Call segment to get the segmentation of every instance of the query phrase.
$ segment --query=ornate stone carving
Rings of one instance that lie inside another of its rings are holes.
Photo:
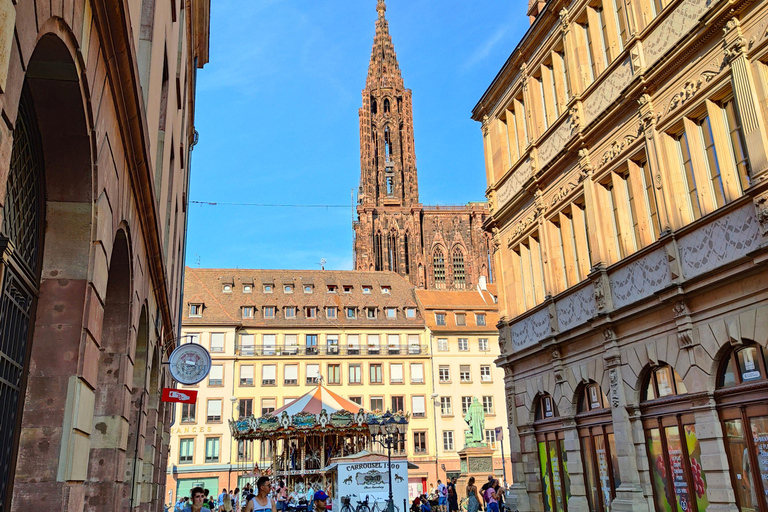
[[[569,182],[558,189],[553,196],[550,202],[550,207],[553,208],[567,197],[579,184],[573,182]]]
[[[606,301],[606,297],[602,279],[598,278],[593,283],[593,292],[598,313],[602,313],[606,311],[607,307]]]
[[[558,350],[557,349],[553,349],[551,353],[551,356],[553,360],[557,360],[560,359],[560,354]]]
[[[693,345],[693,330],[690,328],[678,331],[677,338],[678,336],[678,343],[680,348],[687,348]]]
[[[617,408],[620,406],[619,383],[618,369],[612,368],[609,372],[610,385],[611,391],[611,403],[612,407]]]
[[[768,235],[768,195],[763,195],[756,198],[755,197],[754,204],[757,218],[759,225],[761,235],[764,236]]]
[[[749,43],[746,38],[742,36],[740,21],[735,17],[728,20],[723,30],[724,34],[723,48],[724,50],[724,58],[726,62],[730,62],[743,54]]]
[[[560,27],[562,32],[565,33],[569,30],[569,13],[568,9],[564,7],[559,13],[560,21],[561,25]]]
[[[617,157],[624,151],[624,149],[634,142],[638,137],[632,134],[628,134],[624,136],[624,141],[615,140],[609,149],[603,153],[603,156],[601,160],[600,168]]]
[[[500,354],[505,354],[506,352],[506,344],[507,340],[506,338],[505,331],[501,330],[499,333],[498,340],[500,350]],[[507,367],[506,366],[505,369],[505,373],[507,369]]]
[[[609,328],[604,329],[603,333],[605,341],[608,342],[614,341],[616,340],[616,336],[615,332],[612,328],[608,327]]]
[[[554,373],[556,384],[560,384],[565,381],[565,377],[563,368],[559,368],[554,371]]]
[[[577,105],[573,105],[569,111],[569,116],[571,131],[575,131],[579,129],[581,125],[581,118],[579,109]]]
[[[677,318],[688,314],[688,310],[686,305],[684,301],[679,301],[674,304],[673,309],[674,316]]]
[[[488,136],[489,130],[489,117],[485,114],[483,117],[481,126],[482,132],[484,136]]]

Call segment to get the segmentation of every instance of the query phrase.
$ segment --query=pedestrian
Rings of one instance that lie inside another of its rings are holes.
[[[497,495],[497,485],[496,480],[492,480],[487,488],[483,493],[483,497],[485,501],[488,512],[499,512],[499,509]]]
[[[271,487],[271,483],[269,477],[263,476],[257,480],[256,487],[257,494],[250,499],[246,505],[245,512],[277,512],[275,501],[270,497]]]
[[[174,509],[175,512],[182,512],[186,506],[188,501],[189,501],[189,497],[180,497]]]
[[[225,488],[223,488],[222,491],[218,497],[217,502],[217,507],[220,507],[223,503],[224,496],[228,494],[228,490]]]
[[[328,497],[326,493],[322,490],[318,490],[318,491],[314,493],[313,499],[314,505],[314,512],[327,512],[327,503]]]
[[[446,512],[447,500],[447,489],[446,485],[442,483],[442,481],[438,478],[438,484],[437,488],[438,496],[438,507],[440,512]]]
[[[420,512],[432,512],[432,508],[429,499],[427,495],[422,495],[421,499],[421,503]]]
[[[231,495],[229,493],[225,493],[222,499],[222,504],[218,508],[218,512],[233,512],[233,507]]]
[[[237,512],[241,512],[241,498],[240,489],[236,487],[232,495],[232,500],[233,506]]]
[[[204,489],[200,487],[195,487],[190,491],[190,495],[192,500],[190,504],[186,505],[182,512],[211,512],[210,508],[204,506],[205,494]]]
[[[466,493],[468,501],[467,504],[467,512],[478,512],[481,508],[481,504],[480,499],[478,495],[478,491],[476,486],[474,477],[470,477],[466,489]]]
[[[279,479],[276,491],[277,509],[279,511],[287,511],[287,490],[285,484],[282,479]]]
[[[447,486],[448,490],[448,508],[449,512],[458,512],[459,508],[458,503],[458,497],[456,488],[457,478],[453,477],[449,482]]]

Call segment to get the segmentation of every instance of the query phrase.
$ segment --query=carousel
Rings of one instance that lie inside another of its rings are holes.
[[[369,420],[380,418],[381,412],[368,413],[357,404],[331,391],[320,383],[317,387],[288,405],[259,417],[253,416],[230,422],[231,434],[245,453],[260,454],[256,462],[239,468],[242,476],[270,476],[274,481],[282,480],[295,496],[307,495],[321,488],[333,497],[333,484],[327,474],[326,468],[333,459],[346,457],[372,448]],[[407,422],[407,416],[399,413],[394,416]],[[254,451],[256,442],[260,444],[258,452]]]

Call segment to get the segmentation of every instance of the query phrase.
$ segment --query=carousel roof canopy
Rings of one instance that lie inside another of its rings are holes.
[[[361,406],[341,396],[330,390],[321,384],[318,384],[317,387],[291,403],[284,406],[271,413],[275,416],[279,416],[285,411],[290,417],[300,413],[319,414],[324,408],[329,415],[339,411],[346,411],[354,414],[361,410]]]

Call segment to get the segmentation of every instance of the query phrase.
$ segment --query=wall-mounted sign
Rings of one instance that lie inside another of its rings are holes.
[[[178,382],[182,384],[189,385],[195,384],[203,380],[209,373],[211,366],[211,357],[207,350],[202,346],[196,343],[187,343],[176,348],[169,357],[169,367],[172,377]]]
[[[197,394],[197,390],[181,390],[170,388],[163,388],[162,395],[162,402],[185,403],[190,403],[192,404],[196,402]]]

